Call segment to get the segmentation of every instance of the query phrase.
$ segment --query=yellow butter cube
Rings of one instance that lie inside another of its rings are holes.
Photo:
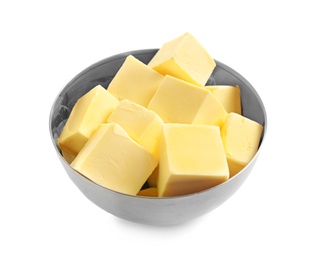
[[[159,73],[140,61],[131,55],[129,55],[126,59],[121,67],[117,73],[109,84],[107,90],[120,100],[128,99],[145,107],[147,107],[149,102],[156,91],[159,85],[163,78],[163,76]]]
[[[189,33],[185,33],[185,34],[175,39],[164,44],[159,50],[148,64],[150,67],[164,75],[170,75],[179,78],[196,85],[203,86],[207,82],[216,65],[215,61],[213,59],[201,44],[196,40],[194,36]]]
[[[180,79],[167,75],[163,80],[157,91],[150,102],[148,108],[154,111],[162,118],[164,122],[194,124],[200,124],[217,125],[221,126],[227,115],[227,113],[223,107],[211,91],[208,90],[203,87],[199,87]]]
[[[157,188],[151,187],[149,188],[147,188],[139,191],[137,195],[139,196],[154,197],[158,197],[158,192]]]
[[[212,187],[226,181],[229,177],[229,171],[223,145],[220,134],[220,128],[217,126],[199,125],[179,124],[170,124],[164,125],[162,134],[160,140],[160,158],[158,184],[158,193],[159,197],[174,196],[188,194],[201,191]]]
[[[240,89],[238,85],[234,86],[226,85],[216,85],[214,86],[205,86],[205,88],[211,91],[216,97],[228,113],[233,112],[234,112],[238,114],[242,114],[241,109]]]
[[[158,138],[161,132],[163,123],[162,119],[154,112],[138,104],[128,100],[122,100],[115,109],[112,113],[107,120],[107,122],[113,122],[119,124],[129,135],[131,137],[156,157],[158,158]]]
[[[74,106],[61,134],[58,139],[58,144],[68,162],[72,161],[101,123],[105,122],[109,116],[118,104],[119,102],[116,98],[100,85],[97,85],[78,100]]]
[[[241,115],[234,113],[229,113],[229,114],[221,129],[221,135],[225,150],[230,172],[230,178],[236,174],[240,171],[252,160],[256,153],[258,149],[263,129],[262,125]]]
[[[71,164],[74,169],[92,181],[106,188],[123,193],[133,195],[137,194],[157,165],[158,161],[155,157],[130,137],[128,135],[122,127],[115,123],[102,124],[86,144]]]

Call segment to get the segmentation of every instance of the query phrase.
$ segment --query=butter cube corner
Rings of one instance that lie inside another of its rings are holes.
[[[131,195],[136,195],[140,190],[158,164],[158,160],[150,153],[131,138],[122,127],[115,123],[105,123],[100,126],[73,161],[71,165],[74,169],[92,181],[106,188],[119,192]]]
[[[162,75],[131,55],[128,55],[121,67],[107,87],[107,90],[120,100],[127,99],[146,107],[154,94],[157,90],[158,86],[163,79],[163,75]]]
[[[163,123],[162,119],[154,112],[140,105],[129,100],[126,99],[121,101],[116,108],[111,114],[107,120],[107,122],[113,122],[119,124],[129,135],[133,139],[141,145],[156,157],[158,158],[158,138],[161,132]]]
[[[179,78],[196,85],[201,86],[205,85],[216,65],[216,63],[206,50],[197,40],[194,36],[187,32],[181,36],[170,41],[164,44],[159,50],[148,64],[150,67],[164,75],[170,75]]]
[[[242,114],[241,98],[240,93],[240,89],[238,85],[234,86],[228,85],[215,85],[213,86],[205,86],[205,88],[211,91],[219,101],[226,110],[228,113],[233,112],[237,113],[238,114]]]
[[[154,111],[162,118],[165,123],[203,124],[212,125],[217,125],[221,126],[227,115],[227,113],[215,96],[208,90],[172,76],[166,75],[164,78],[157,91],[151,100],[148,106],[149,109]]]
[[[70,161],[76,156],[98,127],[102,123],[106,120],[118,104],[120,102],[115,97],[104,89],[101,85],[97,85],[80,98],[76,102],[58,139],[58,145],[62,151],[64,158]]]
[[[228,116],[221,129],[221,135],[229,167],[230,177],[234,176],[239,172],[252,160],[256,153],[258,149],[262,134],[263,126],[255,121],[254,121],[236,113],[231,112]]]

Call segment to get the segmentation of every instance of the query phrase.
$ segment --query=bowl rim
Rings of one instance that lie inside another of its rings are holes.
[[[152,197],[136,195],[132,195],[113,190],[100,185],[94,182],[78,172],[70,166],[70,164],[65,160],[60,152],[54,137],[52,134],[52,117],[54,113],[55,106],[62,93],[72,84],[82,76],[86,73],[110,61],[114,61],[120,59],[125,56],[143,53],[148,54],[152,53],[156,53],[159,49],[155,48],[153,49],[141,49],[123,52],[108,57],[100,60],[96,62],[84,69],[69,81],[58,93],[55,97],[53,102],[51,106],[49,117],[49,124],[50,136],[58,157],[61,161],[75,173],[82,177],[94,185],[98,186],[103,189],[128,197],[135,199],[150,200],[163,200],[184,199],[190,197],[196,196],[200,194],[207,193],[214,189],[218,187],[226,184],[232,181],[253,164],[262,149],[264,141],[266,137],[267,127],[268,123],[267,118],[267,113],[263,102],[257,91],[255,89],[249,82],[249,81],[236,71],[230,67],[219,61],[213,58],[217,66],[221,67],[227,72],[234,76],[247,85],[247,86],[255,96],[261,107],[263,112],[263,130],[260,142],[258,149],[256,153],[250,162],[239,172],[224,182],[204,190],[188,194],[166,197]]]

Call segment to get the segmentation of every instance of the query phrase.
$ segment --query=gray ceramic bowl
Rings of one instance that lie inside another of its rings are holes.
[[[50,132],[52,141],[60,161],[64,167],[68,175],[75,184],[87,198],[104,210],[118,217],[131,221],[153,225],[173,225],[185,222],[201,216],[211,211],[224,202],[238,190],[250,173],[256,161],[260,151],[266,131],[267,120],[264,106],[259,96],[255,90],[243,77],[233,70],[220,62],[216,61],[217,65],[213,73],[208,82],[209,85],[219,84],[228,85],[239,85],[241,93],[243,115],[263,125],[264,129],[259,150],[251,162],[239,173],[224,183],[204,191],[188,195],[166,198],[152,198],[126,195],[100,186],[92,182],[75,171],[70,166],[63,158],[57,145],[56,141],[68,117],[73,106],[78,99],[96,85],[99,84],[106,88],[128,55],[132,55],[143,62],[147,64],[157,51],[157,49],[147,49],[128,52],[113,56],[96,63],[83,71],[70,81],[59,94],[56,98],[52,107],[50,115]]]

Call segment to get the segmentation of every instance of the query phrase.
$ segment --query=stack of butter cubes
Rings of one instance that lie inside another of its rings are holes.
[[[205,86],[216,65],[213,59],[199,42],[188,32],[166,43],[158,51],[147,65],[129,54],[119,70],[108,86],[97,85],[77,101],[58,139],[58,144],[63,156],[73,169],[92,181],[106,188],[130,195],[160,197],[178,196],[198,192],[223,183],[243,169],[253,158],[258,148],[263,129],[262,125],[242,115],[239,86]]]

